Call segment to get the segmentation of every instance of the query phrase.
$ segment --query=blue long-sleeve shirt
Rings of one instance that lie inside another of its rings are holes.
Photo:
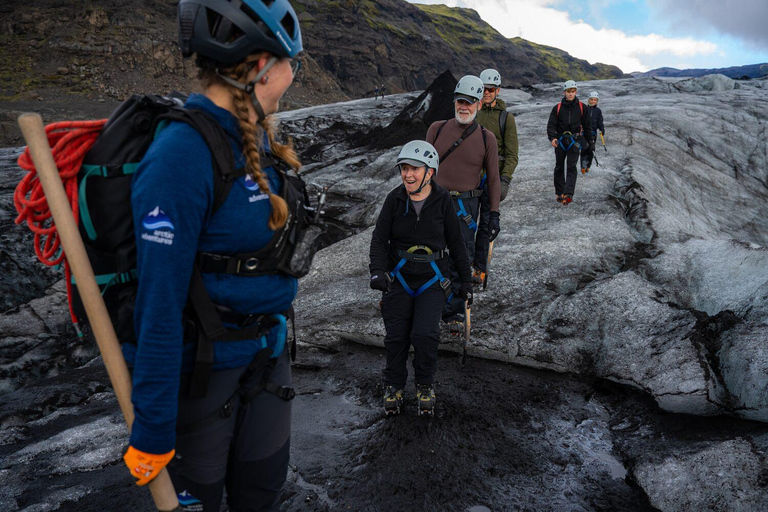
[[[209,219],[214,193],[214,172],[210,150],[199,133],[185,123],[175,122],[162,130],[148,150],[132,182],[132,205],[137,247],[139,284],[135,305],[136,345],[124,344],[123,351],[129,366],[133,367],[133,401],[135,416],[130,442],[135,448],[148,453],[163,454],[174,448],[177,408],[181,373],[191,371],[194,363],[194,344],[183,344],[182,312],[186,303],[195,254],[199,251],[221,254],[230,254],[257,251],[268,244],[274,232],[267,227],[271,208],[268,197],[249,176],[237,179],[222,207]],[[297,279],[282,274],[248,277],[225,274],[202,274],[205,286],[213,302],[242,314],[277,314],[289,308],[297,292]],[[192,95],[185,106],[211,113],[228,134],[238,168],[245,165],[238,121],[229,111],[218,107],[203,95]],[[215,342],[214,371],[246,366],[261,348],[263,340]],[[269,343],[284,342],[286,331],[284,319],[270,332]],[[280,176],[270,167],[262,170],[268,175],[271,191],[279,193],[282,185]]]

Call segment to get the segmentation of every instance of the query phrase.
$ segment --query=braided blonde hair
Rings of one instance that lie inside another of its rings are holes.
[[[271,192],[266,174],[262,172],[260,162],[260,151],[263,146],[263,132],[266,132],[272,154],[289,164],[293,168],[297,170],[302,166],[290,139],[286,145],[277,141],[277,130],[271,115],[264,119],[259,119],[257,124],[253,124],[250,120],[250,113],[248,106],[251,101],[248,93],[229,84],[219,78],[216,74],[204,69],[201,73],[205,86],[215,82],[227,87],[232,93],[234,107],[243,139],[243,152],[246,159],[246,170],[258,185],[261,192],[268,195],[272,209],[268,225],[270,229],[276,230],[284,226],[288,217],[288,208],[286,202],[280,195]],[[221,74],[240,82],[244,82],[244,78],[251,69],[252,60],[242,62],[229,68],[218,70]]]

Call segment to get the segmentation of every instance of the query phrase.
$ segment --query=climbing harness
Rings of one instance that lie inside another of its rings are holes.
[[[446,296],[446,301],[450,301],[452,297],[451,281],[443,276],[438,267],[436,261],[442,259],[447,254],[445,249],[435,252],[428,247],[423,245],[414,245],[406,251],[398,250],[397,253],[401,259],[395,267],[389,274],[390,278],[397,278],[405,290],[410,296],[415,298],[422,293],[436,282],[438,281]],[[419,263],[429,263],[436,275],[422,285],[415,292],[411,289],[401,274],[401,270],[408,261]],[[419,255],[415,251],[425,251]]]
[[[571,132],[567,131],[562,134],[558,140],[558,144],[561,149],[567,153],[575,145],[577,149],[581,150],[581,145],[576,141],[576,137]],[[570,139],[570,143],[566,148],[563,143],[564,138]]]
[[[457,216],[466,223],[471,230],[477,231],[478,227],[475,221],[467,211],[464,204],[463,200],[478,197],[482,195],[483,189],[475,189],[465,192],[451,191],[450,193],[452,197],[456,199],[459,207],[457,211]]]

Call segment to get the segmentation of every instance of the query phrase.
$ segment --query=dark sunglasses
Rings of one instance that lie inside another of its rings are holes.
[[[495,91],[496,89],[495,85],[494,87],[484,87],[484,91],[487,92],[491,93]]]

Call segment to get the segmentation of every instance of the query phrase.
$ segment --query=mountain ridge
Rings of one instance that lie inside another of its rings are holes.
[[[507,87],[566,79],[623,77],[619,68],[580,61],[562,51],[521,40],[507,39],[480,18],[476,11],[442,6],[417,6],[401,0],[292,0],[301,21],[304,40],[304,71],[286,96],[284,108],[294,108],[366,96],[383,83],[389,93],[423,89],[447,69],[457,77],[494,66],[502,73]],[[53,100],[64,102],[70,99],[121,100],[136,92],[164,92],[192,89],[196,71],[192,62],[181,58],[176,40],[176,0],[143,0],[128,9],[119,0],[25,0],[6,0],[0,8],[0,98],[5,102]]]
[[[734,66],[723,68],[713,68],[709,69],[703,68],[698,68],[680,69],[669,67],[658,68],[645,72],[633,72],[629,74],[635,77],[646,77],[650,76],[667,77],[698,77],[711,74],[721,74],[733,79],[748,78],[760,78],[768,75],[768,63],[761,63],[741,66]]]

